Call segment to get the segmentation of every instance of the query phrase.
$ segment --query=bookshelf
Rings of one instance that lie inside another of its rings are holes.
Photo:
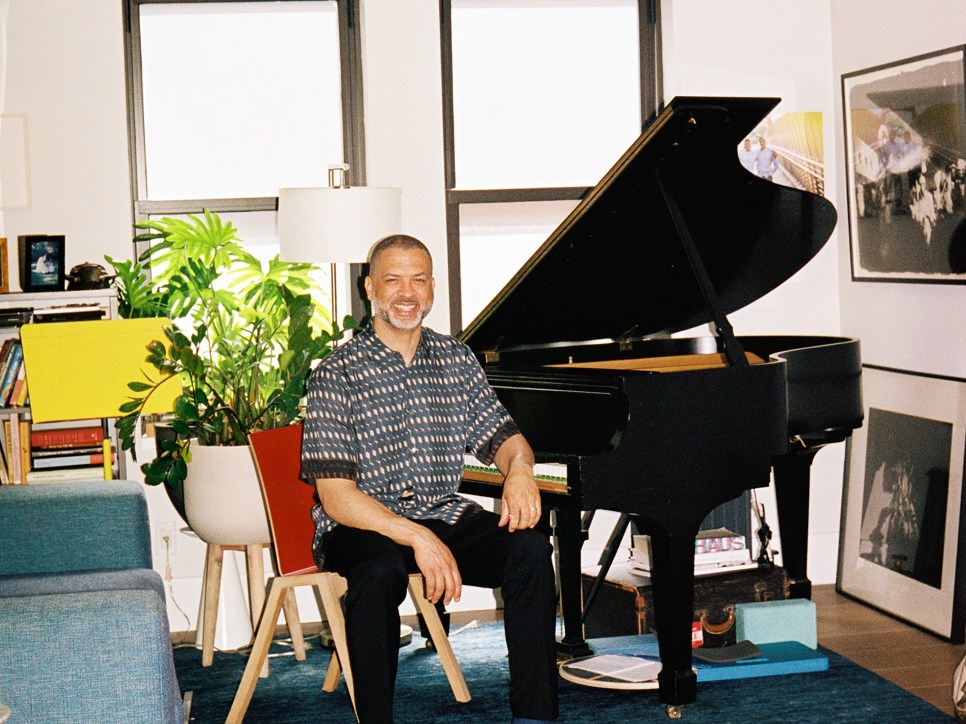
[[[21,325],[28,322],[81,320],[92,318],[97,309],[103,310],[100,319],[118,319],[117,294],[113,289],[91,290],[0,294],[0,350],[7,340],[15,340],[19,343]],[[4,399],[0,414],[5,431],[3,437],[4,457],[10,467],[12,448],[19,449],[17,471],[21,482],[26,481],[27,471],[34,469],[34,457],[30,451],[29,438],[35,430],[31,418],[28,388],[26,404],[17,404],[17,398]],[[47,438],[68,440],[74,430],[99,426],[104,429],[114,454],[114,460],[110,463],[113,477],[123,479],[126,475],[125,460],[117,445],[117,438],[113,419],[38,423],[36,432],[43,432]],[[104,467],[103,454],[93,450],[94,443],[81,446],[78,442],[78,449],[71,452],[71,465],[86,454],[90,472],[85,477],[102,474],[95,465]],[[38,468],[48,470],[47,478],[54,481],[58,476],[57,469],[66,470],[70,465],[60,466],[49,461],[61,453],[48,445],[42,457],[48,458]],[[0,365],[0,396],[3,388],[2,365]],[[6,482],[13,482],[9,468]],[[63,472],[64,479],[71,479],[70,473]]]

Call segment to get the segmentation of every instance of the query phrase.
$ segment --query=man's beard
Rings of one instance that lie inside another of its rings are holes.
[[[411,320],[400,320],[393,310],[391,304],[383,304],[377,297],[373,296],[370,300],[373,317],[378,317],[394,328],[400,330],[410,330],[418,328],[424,318],[428,315],[432,308],[433,300],[431,299],[423,306],[417,299],[402,299],[397,301],[404,303],[414,303],[418,305],[419,309],[419,314]]]

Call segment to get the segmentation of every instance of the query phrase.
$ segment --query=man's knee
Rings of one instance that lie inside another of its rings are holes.
[[[552,547],[546,535],[536,530],[514,531],[510,536],[510,551],[509,562],[512,567],[538,569],[551,566]]]
[[[360,592],[377,593],[392,599],[397,598],[401,601],[405,597],[408,583],[408,573],[402,560],[391,557],[376,557],[357,565],[348,578],[349,588]]]

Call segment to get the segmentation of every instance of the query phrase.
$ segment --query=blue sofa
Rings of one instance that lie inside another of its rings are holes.
[[[183,720],[181,697],[173,663],[163,581],[152,569],[149,520],[142,485],[131,481],[85,481],[44,485],[0,486],[0,701],[12,710],[9,723],[114,721],[181,724]]]

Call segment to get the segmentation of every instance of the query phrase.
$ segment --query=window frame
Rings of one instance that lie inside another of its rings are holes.
[[[452,18],[452,0],[440,0],[440,13],[445,194],[449,308],[451,330],[456,334],[463,328],[462,301],[460,235],[460,207],[464,204],[581,200],[593,187],[560,187],[459,190],[456,185]],[[663,77],[661,55],[660,0],[638,0],[641,115],[641,128],[645,121],[654,118],[663,108]]]
[[[279,197],[194,198],[154,201],[147,197],[147,182],[140,32],[140,6],[153,4],[256,3],[265,3],[273,0],[124,0],[125,66],[126,73],[129,156],[133,221],[159,215],[197,214],[206,209],[220,213],[264,211],[277,212]],[[344,160],[351,166],[353,184],[365,185],[365,156],[363,114],[363,80],[358,0],[325,0],[337,4],[339,34]],[[285,2],[306,2],[311,0],[281,0]],[[144,250],[135,248],[135,254]]]

